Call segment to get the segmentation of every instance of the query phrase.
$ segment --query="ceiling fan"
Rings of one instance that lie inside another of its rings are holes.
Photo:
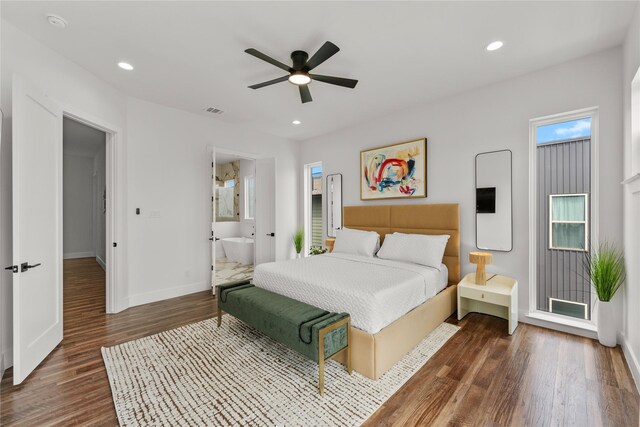
[[[286,65],[260,52],[253,48],[246,49],[245,52],[271,64],[288,72],[289,75],[253,85],[247,87],[253,89],[257,89],[274,84],[287,81],[298,86],[302,103],[312,102],[312,98],[309,89],[307,85],[313,80],[349,88],[354,88],[358,82],[358,80],[314,74],[308,72],[312,70],[337,53],[340,49],[333,43],[327,41],[323,45],[310,59],[306,51],[297,50],[291,53],[292,66]]]

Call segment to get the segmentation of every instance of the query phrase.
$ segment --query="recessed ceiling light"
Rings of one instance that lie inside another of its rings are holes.
[[[299,120],[294,120],[293,119],[292,124],[297,125],[301,124],[301,121]]]
[[[494,41],[487,45],[486,48],[487,51],[494,51],[499,49],[503,46],[503,42],[501,41]]]
[[[118,65],[121,68],[125,70],[130,71],[134,69],[134,67],[130,64],[126,62],[119,62]]]
[[[68,25],[67,21],[63,18],[57,15],[53,14],[49,14],[46,16],[48,23],[57,28],[63,29],[67,27]]]

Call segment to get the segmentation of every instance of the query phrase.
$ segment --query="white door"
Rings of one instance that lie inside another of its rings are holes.
[[[215,296],[215,290],[216,282],[215,284],[216,270],[216,250],[215,229],[216,207],[216,181],[215,177],[216,173],[216,169],[215,165],[216,157],[215,150],[212,154],[212,161],[211,165],[212,169],[212,175],[211,184],[212,182],[211,192],[212,196],[211,197],[212,212],[211,223],[211,231],[209,239],[211,244],[211,280],[212,292]]]
[[[255,164],[256,174],[255,182],[256,194],[255,237],[255,264],[258,265],[265,262],[270,262],[275,260],[275,220],[276,216],[275,183],[275,158],[268,158],[266,159],[257,159]]]
[[[14,384],[20,384],[56,346],[63,339],[62,202],[62,109],[42,93],[17,76],[13,77],[13,159],[13,296]]]

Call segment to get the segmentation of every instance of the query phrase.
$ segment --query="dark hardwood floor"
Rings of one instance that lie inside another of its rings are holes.
[[[368,420],[367,426],[392,425],[569,426],[638,426],[639,397],[620,348],[608,349],[588,339],[521,324],[512,337],[506,334],[506,320],[471,313],[462,321],[448,320],[463,327],[433,358]],[[207,291],[130,309],[115,315],[105,315],[104,272],[92,259],[65,261],[65,339],[31,376],[20,386],[12,386],[12,369],[6,372],[0,386],[0,425],[117,425],[110,389],[99,348],[131,340],[214,316],[215,299]]]

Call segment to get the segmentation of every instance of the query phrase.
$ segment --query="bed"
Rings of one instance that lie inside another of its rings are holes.
[[[403,262],[343,254],[332,254],[310,257],[305,259],[263,264],[256,267],[253,282],[257,286],[329,311],[350,313],[352,321],[352,368],[369,378],[377,379],[456,310],[456,288],[460,278],[459,209],[458,204],[433,204],[427,205],[360,206],[344,208],[344,227],[379,232],[382,242],[386,234],[397,232],[416,234],[446,234],[450,236],[440,269]]]

